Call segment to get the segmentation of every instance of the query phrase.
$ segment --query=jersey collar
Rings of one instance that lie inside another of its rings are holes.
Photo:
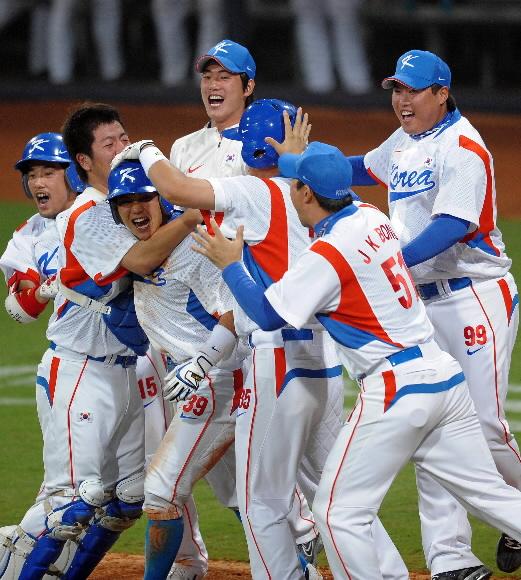
[[[348,216],[353,215],[357,210],[358,212],[358,208],[353,202],[352,204],[335,213],[331,214],[317,223],[313,228],[315,232],[316,237],[321,237],[329,233],[332,229],[335,224],[341,219]]]
[[[410,135],[411,138],[415,140],[420,140],[432,135],[436,138],[444,131],[449,127],[455,123],[461,118],[461,114],[459,110],[455,109],[456,110],[448,112],[445,116],[440,122],[430,129],[426,131],[416,135]]]

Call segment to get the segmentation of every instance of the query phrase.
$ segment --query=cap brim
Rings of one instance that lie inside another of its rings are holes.
[[[247,71],[242,71],[229,60],[225,58],[219,58],[215,56],[211,55],[203,55],[196,61],[195,67],[198,72],[203,72],[206,66],[209,61],[214,61],[216,62],[229,72],[236,74],[239,74]]]
[[[406,75],[397,75],[395,76],[386,78],[382,81],[381,86],[385,89],[390,89],[394,87],[394,83],[398,83],[412,89],[419,90],[424,89],[432,85],[427,81],[424,83],[418,83],[418,80],[410,77]]]
[[[222,136],[228,139],[238,141],[242,141],[238,126],[236,126],[222,131]]]
[[[298,178],[297,170],[296,166],[299,159],[301,158],[301,154],[295,154],[285,153],[279,157],[278,164],[280,175],[287,178]]]

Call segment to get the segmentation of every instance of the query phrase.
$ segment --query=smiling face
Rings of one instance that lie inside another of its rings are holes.
[[[130,194],[118,197],[113,200],[117,207],[118,212],[123,224],[131,231],[134,236],[140,240],[147,240],[157,231],[162,224],[164,216],[161,208],[158,193],[144,193]]]
[[[403,130],[410,135],[417,135],[432,128],[443,119],[447,112],[447,105],[448,91],[447,87],[442,87],[437,93],[433,93],[431,87],[420,90],[410,88],[395,82],[392,92],[392,105],[395,113],[399,120]]]
[[[107,191],[107,183],[111,162],[115,156],[123,150],[125,146],[130,143],[128,135],[122,125],[118,121],[99,125],[93,131],[93,141],[91,147],[91,156],[83,153],[78,154],[78,161],[82,167],[87,172],[88,178],[88,183],[100,191],[106,193]]]
[[[65,177],[65,169],[61,164],[46,162],[33,162],[24,176],[39,213],[42,217],[54,219],[56,215],[71,206],[77,196],[66,186]]]
[[[240,74],[230,73],[219,64],[210,60],[201,77],[201,95],[207,114],[216,128],[221,131],[239,122],[245,107],[245,102],[248,96],[253,92],[254,82],[251,78],[244,90]]]

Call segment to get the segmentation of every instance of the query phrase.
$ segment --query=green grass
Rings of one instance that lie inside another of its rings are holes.
[[[0,525],[18,523],[34,499],[42,479],[41,437],[34,405],[0,404],[0,433],[2,445],[0,460]],[[17,325],[6,316],[4,309],[0,309],[0,401],[10,398],[34,400],[34,372],[47,343],[45,337],[46,317],[28,326]],[[417,496],[412,468],[408,466],[397,478],[382,507],[381,518],[411,570],[424,568],[417,508]],[[205,482],[200,482],[195,489],[202,531],[211,557],[234,560],[247,560],[247,550],[241,527],[233,514],[218,504]],[[2,203],[2,225],[0,233],[0,248],[4,248],[15,227],[31,214],[33,208],[27,203]],[[474,532],[473,546],[475,553],[492,567],[498,533],[484,524],[472,519]],[[501,225],[508,252],[514,263],[513,273],[517,280],[521,280],[521,239],[518,234],[520,226],[518,221],[501,220]],[[119,552],[143,553],[144,520],[122,535],[114,549]],[[521,384],[521,341],[517,340],[511,370],[511,383]],[[7,377],[1,374],[2,367],[27,364],[30,368],[21,377]],[[511,423],[521,425],[521,412],[507,412]],[[509,400],[521,402],[521,393],[514,392],[509,395]],[[354,397],[349,397],[345,405],[351,405]]]

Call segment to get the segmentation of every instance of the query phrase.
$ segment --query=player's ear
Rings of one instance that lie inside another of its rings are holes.
[[[76,154],[76,159],[81,167],[87,172],[91,170],[92,164],[91,159],[87,154],[81,153]]]
[[[253,92],[255,87],[255,83],[254,79],[249,79],[247,83],[246,87],[244,90],[244,96],[246,97],[250,96]]]
[[[449,91],[448,87],[441,87],[437,94],[439,100],[439,104],[442,105],[446,102],[449,96]]]

